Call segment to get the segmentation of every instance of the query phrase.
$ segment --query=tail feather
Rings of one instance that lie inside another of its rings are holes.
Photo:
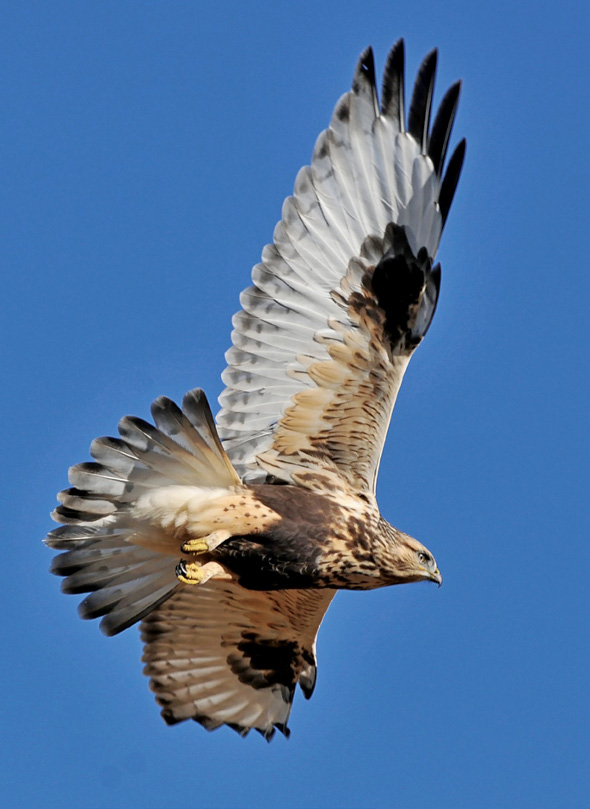
[[[119,540],[122,532],[112,521],[107,525],[105,520],[105,524],[77,525],[63,525],[50,531],[45,540],[45,544],[56,550],[68,550],[71,559],[74,553],[78,554],[85,550],[89,550],[92,545],[92,540],[100,540],[101,553],[106,551],[108,539]],[[53,563],[64,556],[63,554],[54,558]]]
[[[227,486],[240,482],[218,439],[215,425],[212,418],[208,419],[203,412],[202,399],[193,391],[184,397],[182,411],[173,401],[161,396],[152,403],[151,412],[156,426],[160,431],[194,455],[196,452],[208,469],[209,475],[212,470],[219,479],[227,478]],[[202,391],[198,391],[201,397],[205,396]]]
[[[159,430],[141,419],[132,417],[126,417],[119,423],[119,431],[124,442],[132,448],[137,458],[145,463],[150,469],[155,469],[169,479],[179,484],[194,485],[199,482],[206,483],[211,479],[211,467],[201,455],[199,447],[194,447],[192,454]]]
[[[160,560],[148,551],[142,549],[145,553],[134,556],[129,554],[122,560],[111,559],[108,565],[105,565],[104,559],[92,562],[80,569],[69,574],[62,583],[62,591],[70,594],[87,593],[115,585],[121,585],[160,572]]]
[[[70,511],[86,512],[94,518],[99,519],[114,513],[117,509],[115,504],[104,498],[103,493],[88,491],[84,491],[78,488],[69,488],[58,493],[57,498],[62,505]]]
[[[137,495],[136,489],[148,490],[157,483],[161,483],[162,476],[159,472],[156,476],[152,470],[140,466],[136,459],[135,467],[131,467],[127,472],[110,468],[100,463],[91,462],[78,464],[70,468],[69,479],[75,488],[88,491],[104,497],[122,502],[133,500]]]
[[[132,611],[141,611],[144,604],[148,605],[153,599],[155,592],[162,588],[166,589],[170,583],[167,574],[160,569],[155,570],[128,581],[125,573],[117,577],[105,586],[90,593],[79,605],[79,612],[82,617],[88,619],[104,616],[112,612],[124,610],[125,608],[132,607]],[[172,579],[174,576],[173,565],[170,573]]]
[[[91,593],[80,603],[79,612],[83,618],[102,617],[101,628],[106,634],[116,634],[141,619],[173,594],[180,586],[174,569],[181,549],[174,547],[166,554],[162,549],[158,529],[136,521],[132,512],[134,503],[146,493],[162,487],[184,485],[205,488],[227,488],[240,482],[219,441],[207,401],[202,391],[194,391],[185,396],[182,411],[171,400],[161,397],[153,403],[152,412],[156,426],[137,418],[125,417],[119,424],[120,438],[102,437],[92,442],[91,453],[95,462],[76,464],[68,472],[72,487],[58,493],[60,504],[53,513],[54,520],[65,524],[49,533],[45,541],[51,547],[64,552],[54,558],[51,572],[64,577],[62,588],[65,593]],[[157,543],[159,550],[146,545]]]
[[[100,627],[104,634],[110,636],[117,634],[133,625],[148,615],[169,598],[181,587],[175,577],[173,571],[166,576],[162,576],[158,581],[150,580],[147,588],[134,591],[131,595],[124,595],[118,600],[113,597],[113,593],[109,592],[109,598],[102,601],[97,600],[98,592],[93,594],[80,603],[78,610],[81,618],[90,619],[102,616]],[[167,580],[174,578],[174,582]]]
[[[193,424],[199,434],[215,455],[221,461],[226,473],[231,479],[234,484],[240,483],[240,479],[223,447],[210,409],[207,402],[204,391],[200,389],[194,389],[186,394],[183,399],[183,411],[187,417]]]
[[[119,472],[126,476],[132,472],[137,463],[137,456],[127,446],[124,442],[119,439],[110,437],[102,437],[93,440],[90,447],[90,453],[97,463],[104,465],[114,472]],[[84,466],[81,464],[77,467]]]

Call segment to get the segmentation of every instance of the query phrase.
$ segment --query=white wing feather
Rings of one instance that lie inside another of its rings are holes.
[[[276,451],[276,432],[301,391],[318,387],[308,370],[315,363],[335,362],[329,346],[355,334],[359,326],[351,321],[347,301],[352,293],[361,291],[364,263],[356,274],[350,263],[359,258],[369,236],[382,241],[390,222],[403,227],[414,256],[423,247],[431,259],[436,253],[446,213],[439,207],[442,165],[436,166],[427,152],[430,102],[436,60],[431,53],[424,62],[417,81],[411,111],[418,122],[423,111],[423,131],[419,135],[407,133],[403,116],[380,110],[375,86],[371,51],[364,52],[355,73],[353,89],[338,101],[329,128],[318,137],[310,167],[301,168],[295,183],[294,194],[285,201],[281,219],[274,231],[274,243],[264,248],[262,262],[253,268],[253,286],[241,293],[242,310],[233,319],[232,347],[226,355],[228,366],[222,377],[226,387],[220,398],[221,409],[216,421],[228,455],[244,481],[264,481],[270,468],[260,457]],[[387,401],[379,418],[378,433],[383,440],[392,409],[410,355],[384,368],[390,389],[384,395]],[[395,82],[403,82],[403,46],[398,42],[390,56],[384,82],[384,96]],[[437,137],[445,126],[447,140],[456,107],[456,99],[452,108],[441,111]],[[319,462],[300,457],[300,465],[311,466]],[[361,383],[355,387],[349,378],[349,389],[360,395]],[[374,453],[378,460],[382,447],[375,442]],[[317,423],[326,414],[319,409]],[[365,349],[370,338],[365,329]],[[450,89],[458,96],[458,85]],[[342,419],[350,418],[342,408]],[[293,480],[287,471],[284,479]]]

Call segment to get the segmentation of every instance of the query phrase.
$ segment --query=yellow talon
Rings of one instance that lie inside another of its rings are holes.
[[[198,554],[206,552],[209,550],[209,546],[207,542],[204,538],[198,538],[186,541],[181,547],[182,552],[189,554],[189,553]]]
[[[182,559],[176,567],[176,575],[179,581],[185,584],[194,585],[201,583],[204,577],[203,568],[195,562],[187,562]]]
[[[183,543],[181,549],[183,553],[192,554],[200,554],[212,551],[220,544],[231,536],[231,532],[225,529],[216,529],[206,536],[190,539]]]

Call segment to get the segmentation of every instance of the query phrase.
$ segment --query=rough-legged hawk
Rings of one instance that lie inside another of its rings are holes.
[[[375,485],[382,448],[397,394],[410,358],[429,328],[439,295],[440,269],[433,261],[462,167],[466,143],[460,142],[445,168],[445,159],[461,84],[455,83],[444,96],[432,126],[430,118],[437,54],[430,52],[419,69],[406,121],[404,106],[404,48],[400,40],[388,55],[379,103],[371,49],[361,55],[350,91],[339,100],[328,129],[319,136],[310,165],[301,169],[270,243],[252,272],[253,285],[242,293],[223,379],[226,385],[215,424],[202,390],[188,392],[181,409],[164,396],[152,403],[153,424],[128,416],[119,423],[120,438],[101,437],[90,445],[93,462],[74,465],[53,517],[64,525],[49,533],[47,544],[62,551],[52,562],[66,593],[88,593],[79,607],[82,618],[102,617],[101,628],[110,636],[141,620],[145,671],[168,724],[192,718],[211,730],[225,723],[244,736],[252,727],[269,739],[277,728],[285,733],[296,684],[310,697],[316,680],[315,635],[337,589],[367,589],[422,580],[442,581],[434,557],[422,544],[384,521],[376,505]]]

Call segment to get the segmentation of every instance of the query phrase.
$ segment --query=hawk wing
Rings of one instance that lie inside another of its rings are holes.
[[[459,81],[445,94],[431,129],[430,116],[437,55],[434,50],[423,62],[416,79],[406,128],[404,109],[404,51],[401,39],[390,52],[385,70],[380,107],[377,96],[372,51],[368,48],[360,58],[351,89],[337,104],[329,127],[317,140],[311,165],[300,169],[293,196],[284,201],[282,218],[252,275],[254,285],[241,294],[242,310],[234,318],[233,345],[228,354],[217,424],[225,448],[238,473],[249,483],[273,478],[318,488],[326,478],[351,485],[356,491],[373,494],[382,449],[395,400],[410,357],[429,327],[438,297],[441,268],[431,266],[464,160],[465,142],[459,143],[443,176],[443,167],[460,89]]]
[[[253,727],[270,740],[277,728],[288,736],[287,723],[297,681],[307,699],[312,695],[316,677],[315,640],[320,623],[335,593],[328,590],[247,591],[236,583],[211,581],[204,587],[186,587],[177,592],[145,618],[141,625],[141,636],[145,644],[143,660],[146,664],[144,671],[150,678],[150,686],[162,708],[162,716],[170,725],[191,718],[212,730],[225,723],[244,736]]]

